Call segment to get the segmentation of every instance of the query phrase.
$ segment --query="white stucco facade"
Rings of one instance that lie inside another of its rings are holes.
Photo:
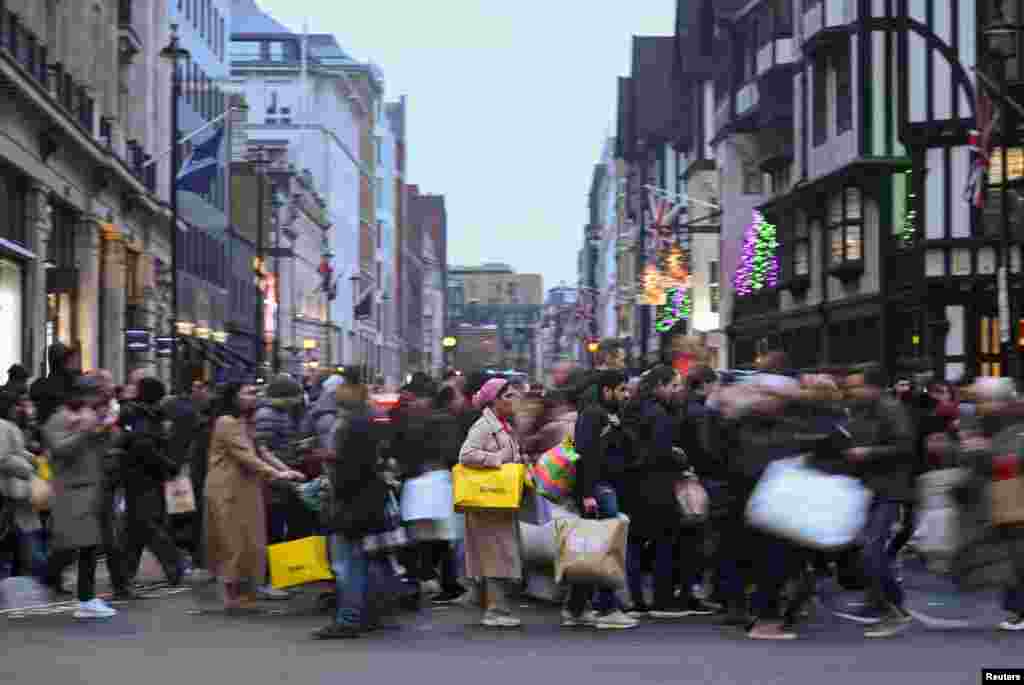
[[[245,94],[249,109],[247,128],[252,143],[258,145],[263,141],[287,143],[289,160],[300,173],[308,169],[314,188],[326,202],[326,216],[331,225],[328,234],[329,248],[334,255],[332,262],[338,295],[329,305],[329,322],[334,331],[330,346],[332,359],[321,360],[326,363],[352,364],[355,358],[353,346],[353,277],[359,270],[360,177],[359,144],[359,118],[364,110],[345,75],[336,67],[303,64],[299,61],[265,70],[258,64],[233,63],[232,77],[236,87]],[[285,34],[302,45],[301,35]]]

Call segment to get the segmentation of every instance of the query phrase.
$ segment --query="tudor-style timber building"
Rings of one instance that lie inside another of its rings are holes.
[[[734,9],[708,1],[697,13],[713,43],[715,110],[712,141],[722,189],[722,282],[733,283],[745,231],[755,208],[779,228],[779,284],[744,297],[726,287],[722,304],[733,366],[752,363],[765,345],[782,342],[795,367],[807,368],[880,361],[891,374],[925,367],[946,378],[1005,374],[1011,346],[1000,343],[997,273],[1006,249],[1009,255],[1009,311],[1012,348],[1020,344],[1020,234],[1021,206],[1012,183],[1024,177],[1024,155],[1016,136],[1002,138],[997,131],[985,210],[976,209],[964,198],[972,161],[967,135],[974,124],[976,69],[1007,86],[1013,98],[1020,85],[1024,50],[1000,45],[984,30],[995,23],[1021,24],[1022,0],[754,0]],[[1011,190],[1005,218],[1001,209],[1002,146],[1005,142]],[[1004,117],[1010,131],[1017,131],[1016,117]],[[1003,39],[1023,48],[1020,34]]]

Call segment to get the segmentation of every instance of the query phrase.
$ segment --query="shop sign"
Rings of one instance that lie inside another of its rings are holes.
[[[155,337],[156,349],[156,356],[159,358],[169,358],[173,356],[174,342],[174,337]]]
[[[151,340],[149,331],[136,329],[127,329],[125,332],[125,347],[128,352],[148,352],[151,347]]]

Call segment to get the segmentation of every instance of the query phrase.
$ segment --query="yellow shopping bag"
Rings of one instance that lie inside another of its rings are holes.
[[[53,476],[52,469],[47,455],[40,455],[36,457],[37,476],[45,481],[51,481]]]
[[[297,540],[268,546],[269,562],[272,586],[276,589],[283,589],[295,586],[334,579],[334,575],[331,570],[327,555],[326,540],[325,536],[313,536]]]
[[[526,466],[522,464],[505,464],[499,469],[491,469],[473,468],[458,464],[453,470],[454,506],[456,511],[479,509],[519,509],[527,474]]]

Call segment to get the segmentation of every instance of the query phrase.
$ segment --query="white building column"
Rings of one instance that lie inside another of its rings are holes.
[[[49,200],[50,189],[41,184],[35,184],[27,190],[26,215],[26,236],[29,248],[36,256],[35,262],[26,265],[25,303],[27,334],[24,339],[24,364],[31,375],[42,375],[46,373],[46,339],[45,334],[47,318],[47,269],[45,265],[52,232],[51,207]]]

